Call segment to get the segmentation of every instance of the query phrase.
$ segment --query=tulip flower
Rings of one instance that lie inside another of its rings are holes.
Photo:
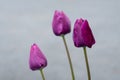
[[[63,11],[58,11],[56,10],[54,14],[52,25],[53,31],[56,36],[61,36],[63,40],[65,47],[68,59],[70,67],[71,72],[72,80],[75,80],[74,71],[73,70],[72,63],[69,51],[67,45],[64,35],[65,37],[65,34],[67,34],[71,32],[71,23],[69,19],[64,13]]]
[[[43,80],[45,80],[45,79],[42,69],[46,67],[47,65],[47,60],[43,53],[42,52],[36,44],[33,44],[31,47],[30,54],[29,63],[30,69],[34,71],[35,70],[40,70]]]
[[[77,19],[74,25],[73,36],[74,45],[77,47],[83,47],[87,46],[87,47],[91,48],[94,43],[95,45],[95,40],[89,25],[87,20],[83,20],[81,17],[81,19]]]
[[[31,47],[30,53],[30,57],[29,61],[30,69],[33,70],[38,70],[47,66],[47,60],[40,49],[39,48],[36,44],[33,44]]]
[[[86,67],[88,76],[88,80],[91,80],[91,76],[89,66],[87,55],[86,47],[87,47],[91,48],[94,43],[95,45],[95,40],[89,25],[88,21],[81,18],[82,19],[77,19],[74,25],[73,36],[74,45],[77,47],[83,47],[84,55],[86,63]]]
[[[68,33],[70,33],[71,29],[71,23],[69,19],[64,13],[63,11],[57,11],[57,9],[54,13],[52,24],[53,31],[56,36],[59,36],[64,35]]]

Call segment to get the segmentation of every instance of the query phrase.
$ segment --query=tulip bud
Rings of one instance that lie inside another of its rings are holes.
[[[69,19],[64,13],[62,10],[61,12],[56,10],[54,14],[52,25],[53,31],[56,36],[59,36],[64,35],[68,33],[70,33],[71,29],[71,23]]]
[[[47,66],[47,60],[44,55],[36,44],[33,44],[31,47],[30,53],[29,64],[31,70],[39,70]]]
[[[91,48],[94,43],[95,45],[95,40],[91,30],[89,24],[87,20],[83,20],[81,17],[81,19],[77,19],[74,25],[73,36],[74,45],[77,47],[83,47],[87,46],[87,47]]]

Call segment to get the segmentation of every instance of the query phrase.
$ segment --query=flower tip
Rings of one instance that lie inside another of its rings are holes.
[[[34,43],[33,42],[32,46],[36,46],[38,44]]]
[[[61,11],[55,10],[54,12],[55,14],[60,12]]]
[[[34,43],[30,46],[32,47],[36,47],[37,45],[38,44]]]

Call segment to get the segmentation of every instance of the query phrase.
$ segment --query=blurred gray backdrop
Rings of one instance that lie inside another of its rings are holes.
[[[71,26],[72,30],[73,28],[74,23],[77,18],[84,18],[88,20],[96,40],[96,43],[91,49],[87,48],[90,67],[91,72],[92,80],[120,80],[120,46],[120,0],[0,0],[0,80],[42,80],[41,76],[39,71],[31,71],[29,68],[29,63],[28,65],[29,58],[30,46],[34,43],[38,44],[41,49],[47,58],[48,60],[48,66],[44,69],[45,77],[46,75],[46,80],[71,80],[71,77],[70,70],[67,58],[65,49],[61,37],[58,37],[53,34],[51,24],[53,16],[55,10],[63,10],[68,17],[70,18],[71,22]],[[76,78],[76,80],[87,80],[87,76],[86,69],[83,52],[82,48],[75,48],[73,44],[72,37],[72,31],[71,33],[65,36],[68,44],[73,64]]]

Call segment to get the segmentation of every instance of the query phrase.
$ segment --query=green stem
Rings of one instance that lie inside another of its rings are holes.
[[[71,71],[72,80],[75,80],[74,71],[73,70],[72,63],[69,52],[66,41],[64,35],[62,35],[63,40],[66,50],[67,54],[70,67]]]
[[[87,55],[86,47],[83,47],[85,60],[86,61],[86,65],[88,77],[88,80],[91,80],[91,76],[89,66]]]
[[[45,77],[42,69],[40,69],[41,77],[42,75],[42,80],[45,80]]]

